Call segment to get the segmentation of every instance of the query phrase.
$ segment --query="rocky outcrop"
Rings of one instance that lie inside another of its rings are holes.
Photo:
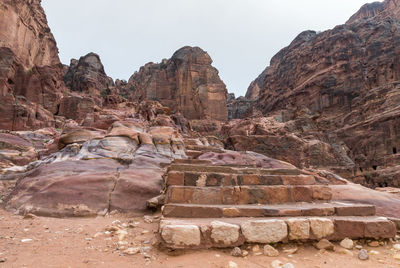
[[[113,79],[107,76],[104,70],[104,67],[100,59],[99,55],[94,53],[90,53],[77,60],[72,58],[70,65],[66,74],[65,73],[64,81],[67,87],[74,91],[85,93],[89,95],[93,98],[97,97],[97,101],[98,105],[102,104],[100,98],[110,94],[111,89],[114,85]]]
[[[14,210],[22,214],[33,213],[40,215],[61,217],[68,216],[83,216],[104,215],[109,212],[117,210],[123,212],[144,210],[146,206],[146,200],[158,195],[162,187],[163,165],[170,163],[172,159],[186,158],[182,138],[178,131],[171,127],[149,127],[134,120],[114,122],[108,131],[91,128],[78,127],[66,131],[58,140],[59,151],[25,166],[14,166],[4,169],[2,179],[19,178],[18,184],[6,200],[8,209]],[[0,139],[11,139],[10,135],[1,135]],[[24,140],[20,139],[21,146],[26,146]]]
[[[256,110],[254,106],[255,102],[254,100],[251,100],[242,96],[241,96],[236,99],[235,98],[231,99],[228,98],[227,104],[228,112],[228,118],[229,120],[234,119],[241,119],[248,118],[255,115],[256,114]]]
[[[268,70],[268,66],[250,85],[247,90],[245,97],[246,99],[253,100],[257,100],[259,97],[262,86],[263,88],[264,81]]]
[[[347,172],[346,176],[371,186],[379,186],[367,179],[370,174],[386,168],[385,159],[399,151],[400,132],[397,128],[400,112],[399,108],[400,52],[400,25],[399,16],[400,5],[398,0],[388,0],[383,3],[377,3],[365,6],[345,24],[321,33],[306,31],[297,36],[293,42],[274,56],[265,72],[256,107],[262,111],[264,115],[270,115],[287,124],[302,126],[293,133],[302,138],[318,140],[333,148],[339,148],[355,165],[352,172]],[[324,159],[324,150],[314,156],[310,155],[305,157],[316,159]],[[248,94],[254,95],[251,89]]]
[[[58,57],[58,50],[54,38],[49,29],[45,15],[39,0],[23,1],[19,0],[15,1],[4,0],[0,5],[0,112],[2,116],[0,120],[0,129],[18,130],[33,129],[54,125],[53,114],[57,113],[58,106],[63,88],[62,78],[63,74],[63,68]]]
[[[174,53],[171,59],[165,60],[158,64],[153,63],[149,63],[144,66],[136,73],[132,75],[125,87],[122,91],[124,95],[129,94],[132,98],[142,100],[156,100],[168,107],[174,112],[179,112],[189,119],[204,119],[227,120],[228,117],[226,104],[227,90],[225,85],[220,78],[218,74],[218,70],[211,65],[212,61],[209,55],[204,51],[197,47],[183,47]]]
[[[400,19],[400,1],[396,0],[386,0],[382,2],[375,2],[366,4],[360,8],[360,10],[349,19],[346,23],[346,24],[350,24],[355,22],[358,20],[363,19],[367,19],[379,16],[382,17],[391,17],[393,18]]]

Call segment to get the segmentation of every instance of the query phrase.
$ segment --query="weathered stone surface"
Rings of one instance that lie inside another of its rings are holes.
[[[143,126],[124,121],[113,123],[109,131],[74,126],[53,143],[58,144],[60,150],[40,159],[36,156],[38,160],[21,167],[11,165],[4,169],[3,176],[21,178],[17,186],[7,200],[7,207],[20,213],[32,213],[40,215],[63,217],[68,216],[89,216],[101,214],[117,210],[122,212],[141,211],[145,209],[147,200],[159,194],[162,187],[163,165],[170,163],[172,159],[186,157],[183,150],[176,147],[177,143],[182,143],[180,134],[166,127],[152,127],[146,133]],[[13,142],[14,149],[20,149],[32,142],[44,150],[43,157],[47,154],[48,147],[42,144],[53,136],[45,136],[46,132],[42,130],[30,135],[31,139],[14,138],[9,135],[0,136],[0,140]],[[147,134],[151,143],[141,143],[140,134]],[[37,139],[43,139],[42,143],[38,143]],[[162,147],[156,146],[164,142]]]
[[[260,243],[273,243],[282,241],[286,239],[288,234],[287,226],[285,222],[281,220],[255,220],[253,221],[249,221],[242,224],[241,227],[242,232],[245,237],[247,242]]]
[[[187,119],[206,119],[227,120],[228,117],[226,104],[227,92],[225,85],[218,76],[218,72],[215,68],[211,66],[212,61],[209,55],[204,51],[197,47],[184,47],[175,52],[171,59],[165,60],[158,64],[149,63],[139,69],[141,70],[130,77],[127,87],[127,93],[140,100],[158,100],[164,105],[169,107],[173,112],[181,112]]]
[[[57,45],[47,23],[46,17],[39,1],[12,1],[8,0],[2,2],[0,9],[0,54],[1,58],[0,67],[0,112],[2,116],[0,120],[0,129],[17,130],[36,129],[45,127],[54,126],[53,116],[57,111],[57,107],[61,94],[64,89],[62,82],[63,69],[59,59]]]
[[[347,249],[353,249],[354,245],[354,244],[353,240],[349,239],[350,238],[346,238],[344,239],[340,242],[340,246]]]
[[[309,221],[312,235],[319,239],[330,236],[334,233],[334,226],[333,222],[329,219],[323,218],[310,218]]]
[[[264,248],[264,255],[268,256],[269,257],[275,257],[279,256],[279,251],[275,249],[275,248],[270,245],[265,245]]]
[[[100,59],[99,55],[93,53],[89,53],[78,60],[72,59],[68,70],[65,75],[64,79],[66,86],[72,90],[89,94],[92,97],[97,97],[97,104],[102,105],[100,98],[101,97],[109,94],[111,89],[114,85],[112,78],[108,77],[104,71],[104,67]]]
[[[326,239],[324,239],[320,240],[316,245],[315,243],[315,246],[317,249],[332,250],[334,249],[334,245]]]
[[[176,248],[187,246],[199,246],[201,242],[201,235],[198,226],[194,225],[167,225],[162,228],[161,235],[165,242],[169,244],[173,247],[178,247]]]
[[[284,48],[272,58],[270,65],[262,74],[262,82],[257,81],[248,91],[248,99],[256,97],[255,108],[277,122],[269,125],[255,124],[260,118],[229,123],[234,127],[230,130],[228,141],[233,148],[240,150],[252,150],[294,164],[299,167],[312,167],[329,169],[355,182],[374,187],[399,186],[399,161],[396,156],[399,151],[400,131],[393,126],[399,125],[399,89],[400,65],[396,64],[400,52],[398,44],[400,39],[400,2],[396,0],[388,0],[365,5],[345,24],[321,33],[306,31],[298,35],[289,46]],[[248,134],[239,132],[246,123]]]
[[[222,243],[226,245],[232,244],[238,241],[240,228],[239,226],[218,221],[214,221],[212,222],[211,223],[211,238],[217,243]]]
[[[310,235],[310,222],[306,219],[294,218],[292,219],[288,219],[286,222],[289,228],[289,239],[292,240],[302,240],[309,239]]]

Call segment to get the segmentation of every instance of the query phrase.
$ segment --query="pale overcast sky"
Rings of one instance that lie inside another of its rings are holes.
[[[45,9],[50,26],[58,44],[61,61],[69,65],[70,58],[77,58],[90,52],[99,53],[108,76],[128,80],[131,75],[147,62],[159,62],[164,58],[170,58],[176,50],[186,45],[198,46],[208,52],[214,61],[213,65],[220,71],[220,76],[227,86],[229,92],[234,92],[237,96],[245,94],[248,86],[269,64],[271,57],[288,44],[303,30],[313,30],[320,31],[330,29],[337,25],[342,24],[365,3],[374,1],[362,0],[111,0],[71,0],[65,1],[43,0],[42,4]]]

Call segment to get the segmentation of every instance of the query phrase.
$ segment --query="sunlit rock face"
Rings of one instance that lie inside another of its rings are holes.
[[[167,106],[174,112],[181,112],[187,119],[204,119],[227,120],[228,114],[226,105],[227,91],[226,87],[218,75],[218,70],[211,65],[212,61],[210,56],[200,48],[196,47],[183,47],[174,53],[171,59],[165,60],[158,64],[153,63],[149,63],[144,66],[136,73],[131,76],[128,83],[126,93],[141,100],[147,99],[156,100]]]

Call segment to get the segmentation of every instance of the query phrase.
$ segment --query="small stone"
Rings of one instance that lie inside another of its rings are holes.
[[[283,265],[282,268],[294,268],[294,265],[290,263],[287,263]]]
[[[239,247],[235,247],[231,252],[231,255],[235,257],[242,257],[242,251]]]
[[[400,260],[400,254],[396,254],[392,257],[396,260]]]
[[[150,216],[144,216],[143,218],[146,223],[152,223],[153,221],[152,217]]]
[[[393,249],[397,251],[400,251],[400,244],[395,244],[394,246],[393,244]]]
[[[328,240],[327,239],[323,239],[319,241],[315,246],[317,249],[332,250],[334,249],[334,245]]]
[[[277,250],[273,247],[269,245],[265,245],[264,248],[264,255],[268,256],[269,257],[275,257],[279,256],[279,251]]]
[[[33,240],[34,239],[30,239],[26,238],[27,239],[22,239],[21,242],[23,243],[32,242]]]
[[[227,268],[238,268],[239,267],[238,264],[232,261],[229,261],[228,266],[227,264]]]
[[[373,247],[378,247],[380,245],[378,241],[373,241],[369,243],[368,242],[368,246]]]
[[[255,253],[260,251],[260,249],[259,245],[254,245],[252,248],[252,252]]]
[[[334,251],[335,249],[335,253],[336,252],[340,254],[345,254],[351,256],[353,256],[353,252],[350,251],[350,250],[343,248],[339,247],[335,247]]]
[[[363,249],[363,246],[359,245],[356,245],[355,248],[359,250]]]
[[[121,230],[121,229],[117,231],[116,234],[118,237],[119,241],[121,241],[125,239],[125,238],[128,234],[129,233],[125,230]]]
[[[295,248],[287,249],[284,250],[284,253],[290,254],[294,254],[297,253],[298,249],[296,246]]]
[[[129,248],[123,251],[124,254],[130,255],[134,255],[140,252],[140,248],[138,247],[134,248]]]
[[[340,242],[340,246],[346,249],[352,249],[354,247],[354,243],[353,240],[349,239],[350,238],[346,238],[344,239]]]
[[[369,259],[369,255],[367,251],[368,250],[362,249],[361,249],[358,254],[358,258],[361,260],[367,260]]]
[[[374,255],[379,255],[380,253],[380,252],[373,250],[372,249],[369,253],[369,254]]]
[[[283,264],[282,262],[278,260],[275,260],[272,262],[271,263],[272,268],[280,268],[284,265]]]
[[[245,257],[249,255],[249,252],[246,250],[242,250],[242,257]]]
[[[7,259],[5,258],[0,258],[0,263],[3,263],[7,261]]]
[[[85,238],[86,241],[92,241],[92,238]]]
[[[37,216],[33,214],[29,213],[25,215],[24,215],[23,219],[33,219],[37,218]]]

